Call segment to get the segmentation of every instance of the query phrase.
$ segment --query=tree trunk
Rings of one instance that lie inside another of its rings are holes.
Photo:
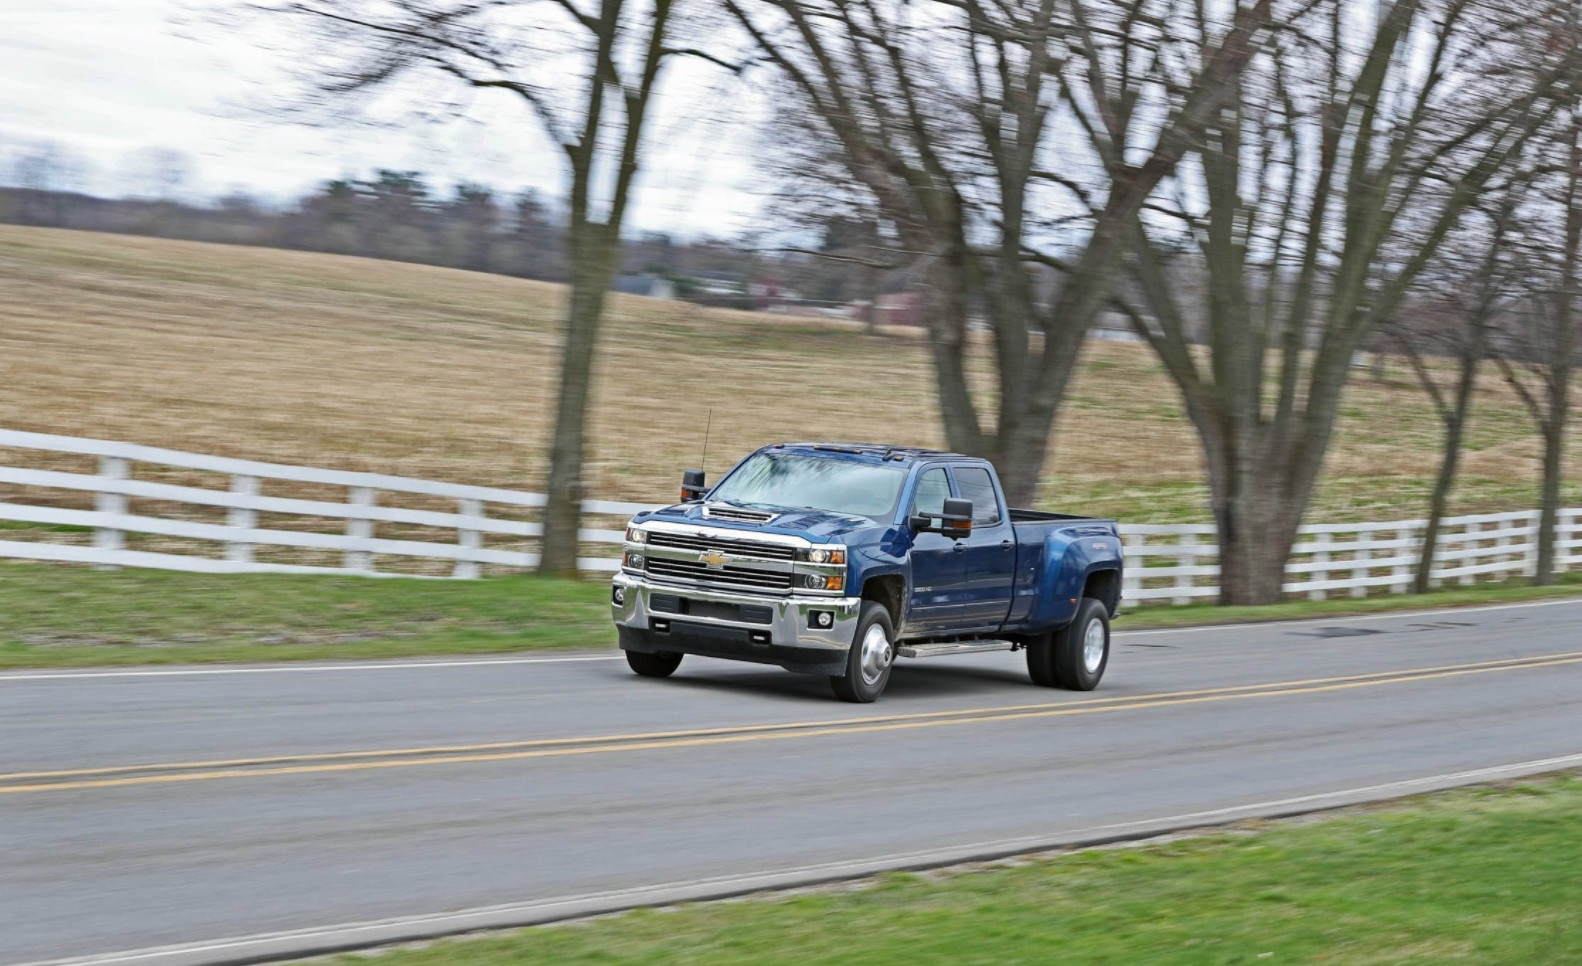
[[[605,298],[612,275],[615,245],[600,238],[602,226],[573,227],[573,236],[584,236],[570,246],[572,277],[559,384],[558,405],[550,455],[540,573],[566,577],[576,577],[582,502],[585,496],[581,475],[586,445],[586,418],[592,392],[592,365]]]
[[[1570,105],[1567,179],[1564,199],[1566,207],[1566,246],[1561,267],[1562,273],[1554,316],[1555,334],[1554,356],[1548,382],[1548,419],[1540,421],[1545,445],[1537,565],[1534,582],[1545,587],[1555,580],[1556,536],[1563,470],[1564,444],[1569,417],[1571,370],[1576,358],[1576,302],[1582,258],[1582,106],[1574,102]]]
[[[1470,410],[1480,362],[1483,356],[1485,343],[1483,323],[1487,313],[1485,307],[1479,307],[1480,314],[1470,347],[1462,359],[1453,411],[1443,413],[1445,425],[1445,442],[1440,466],[1432,496],[1414,586],[1414,593],[1423,594],[1429,592],[1440,529],[1447,509],[1449,495],[1458,472],[1464,432]]]
[[[1414,581],[1414,593],[1423,594],[1429,592],[1437,549],[1438,539],[1448,501],[1448,497],[1456,475],[1462,441],[1459,420],[1447,421],[1443,455],[1430,502],[1429,512],[1425,527],[1418,565]]]
[[[1564,431],[1566,414],[1563,410],[1553,415],[1543,432],[1544,456],[1536,570],[1533,580],[1539,587],[1554,583],[1556,567],[1556,535],[1560,502],[1564,452]]]
[[[1219,603],[1223,606],[1254,606],[1280,603],[1284,597],[1285,566],[1295,541],[1295,526],[1286,530],[1273,522],[1264,523],[1272,511],[1256,500],[1216,508],[1216,522],[1219,530],[1220,590]],[[1267,527],[1261,539],[1249,536],[1263,527]]]
[[[1284,600],[1285,569],[1300,527],[1300,509],[1292,507],[1281,485],[1268,473],[1246,465],[1227,471],[1211,472],[1211,497],[1218,534],[1219,558],[1221,570],[1219,604],[1229,606],[1269,605]]]

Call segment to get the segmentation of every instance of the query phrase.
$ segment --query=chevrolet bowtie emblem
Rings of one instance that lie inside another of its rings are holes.
[[[722,568],[730,562],[731,558],[727,555],[718,551],[707,551],[699,555],[698,560],[709,568],[714,569]]]

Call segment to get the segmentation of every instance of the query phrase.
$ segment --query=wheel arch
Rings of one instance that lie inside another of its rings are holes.
[[[1122,575],[1120,570],[1112,567],[1100,567],[1089,572],[1085,581],[1082,596],[1097,599],[1103,603],[1111,620],[1118,614],[1122,592]]]
[[[885,608],[890,617],[893,631],[899,637],[904,623],[906,595],[905,588],[905,579],[900,573],[886,573],[867,577],[862,584],[861,599],[875,601]]]

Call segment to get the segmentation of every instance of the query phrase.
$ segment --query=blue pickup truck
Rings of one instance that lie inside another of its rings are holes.
[[[1097,686],[1108,664],[1111,621],[1120,605],[1123,551],[1114,521],[1008,508],[994,467],[985,460],[923,449],[863,444],[779,443],[754,451],[709,489],[700,470],[686,471],[678,504],[635,516],[627,528],[620,571],[613,580],[611,604],[620,644],[633,671],[647,677],[669,677],[687,654],[763,663],[828,677],[838,698],[871,703],[886,689],[894,659],[1024,649],[1030,677],[1039,685],[1087,691]]]

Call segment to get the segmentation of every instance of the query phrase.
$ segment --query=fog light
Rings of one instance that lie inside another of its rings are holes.
[[[823,628],[829,628],[833,626],[834,616],[832,612],[821,612],[814,613],[814,622],[816,627]]]
[[[615,605],[623,605],[625,601],[625,592],[623,587],[617,585],[612,588],[612,600]]]

